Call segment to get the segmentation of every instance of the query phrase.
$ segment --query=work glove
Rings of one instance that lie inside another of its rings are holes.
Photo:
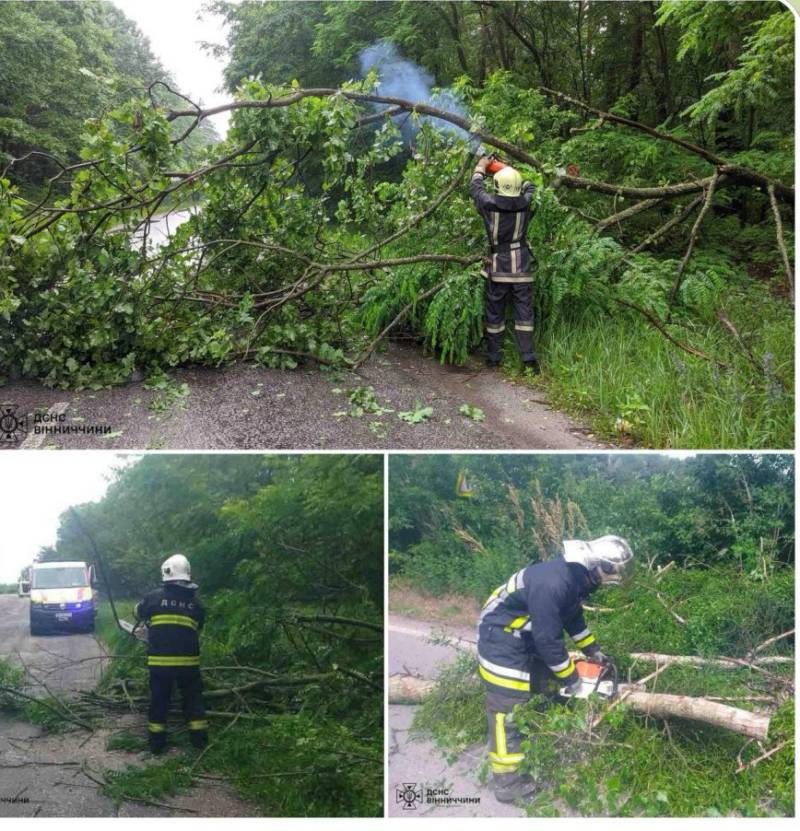
[[[565,686],[564,691],[568,696],[575,696],[579,694],[582,690],[582,683],[580,677],[578,675],[575,680],[569,684]]]
[[[486,174],[486,168],[490,162],[490,158],[486,156],[482,156],[478,161],[475,168],[475,172],[484,175]]]
[[[598,649],[598,650],[587,656],[587,660],[591,663],[607,664],[614,662],[611,658]]]

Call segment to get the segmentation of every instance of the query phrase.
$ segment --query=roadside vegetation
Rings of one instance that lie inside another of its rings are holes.
[[[62,727],[106,728],[121,719],[108,741],[108,749],[132,754],[127,768],[94,773],[98,785],[111,799],[159,803],[169,796],[216,779],[231,783],[261,816],[380,816],[383,802],[383,664],[382,459],[369,456],[160,456],[148,456],[118,471],[103,500],[76,508],[83,523],[65,511],[54,548],[41,552],[44,560],[87,558],[87,550],[100,552],[96,570],[108,578],[118,617],[132,623],[134,603],[160,584],[160,562],[178,550],[188,555],[208,618],[201,637],[205,701],[211,725],[209,746],[201,752],[191,748],[175,700],[169,739],[177,750],[162,761],[145,754],[148,689],[145,644],[117,626],[107,592],[100,606],[96,631],[111,657],[97,689],[53,701]],[[23,673],[7,664],[0,679],[0,704],[20,708]]]
[[[534,816],[792,816],[794,812],[794,471],[791,456],[696,457],[682,460],[631,455],[623,457],[394,457],[390,473],[392,508],[390,513],[391,579],[424,595],[428,604],[446,592],[481,602],[513,572],[528,562],[554,557],[562,539],[617,533],[629,538],[636,556],[636,572],[624,588],[600,590],[588,600],[586,617],[604,652],[615,658],[621,680],[634,681],[659,670],[646,689],[651,692],[697,697],[771,715],[768,737],[763,743],[696,721],[642,715],[622,703],[612,709],[594,698],[543,709],[538,695],[516,711],[515,719],[526,737],[524,769],[536,778],[540,788],[525,808]],[[440,675],[437,686],[418,711],[413,729],[433,738],[450,759],[486,740],[483,694],[472,654],[466,653]],[[653,653],[703,659],[734,658],[734,665],[658,663],[645,656]],[[457,499],[452,485],[463,465],[475,494],[471,499]]]
[[[225,56],[232,125],[225,141],[182,151],[207,121],[194,103],[151,85],[125,95],[110,66],[90,70],[108,93],[103,116],[75,107],[76,118],[92,115],[71,145],[35,158],[40,184],[51,177],[53,190],[39,203],[24,196],[32,173],[20,150],[38,143],[21,129],[0,166],[0,314],[8,324],[0,336],[0,362],[7,375],[36,378],[52,386],[97,388],[165,374],[174,366],[248,360],[289,370],[308,362],[356,368],[393,333],[412,338],[446,362],[461,364],[481,345],[484,232],[466,192],[476,155],[495,149],[538,186],[529,238],[537,262],[535,286],[536,342],[545,371],[540,380],[558,405],[588,418],[603,436],[654,447],[791,447],[793,443],[793,16],[780,2],[658,3],[406,3],[232,4],[220,1],[211,5],[229,23],[229,40],[216,51]],[[129,238],[168,206],[191,201],[204,206],[157,252]],[[37,13],[29,4],[6,3],[11,32]],[[521,370],[510,342],[504,371]],[[34,75],[37,54],[14,55]],[[153,79],[157,68],[147,63],[139,73]]]

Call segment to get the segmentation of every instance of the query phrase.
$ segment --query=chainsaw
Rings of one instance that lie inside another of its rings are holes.
[[[611,699],[616,696],[618,687],[618,676],[616,666],[611,660],[602,664],[579,660],[575,662],[575,668],[580,678],[580,688],[575,692],[564,686],[558,691],[563,698],[587,698],[592,694],[596,694],[604,698]]]
[[[489,163],[486,168],[486,172],[492,175],[508,166],[507,164],[499,159],[496,154],[493,153],[488,155]]]

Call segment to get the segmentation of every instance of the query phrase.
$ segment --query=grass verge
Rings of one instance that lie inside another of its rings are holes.
[[[446,593],[434,595],[426,594],[414,587],[411,581],[402,577],[391,577],[389,588],[389,608],[392,613],[432,622],[474,627],[480,611],[480,605],[474,598],[454,593]]]
[[[550,329],[539,346],[543,358],[544,376],[528,383],[545,386],[554,405],[588,421],[597,434],[620,442],[658,448],[750,448],[792,448],[794,444],[793,347],[793,319],[785,307],[758,295],[753,300],[744,323],[736,321],[751,352],[764,364],[760,370],[754,369],[742,351],[732,348],[732,336],[719,324],[687,333],[673,326],[676,336],[702,351],[719,357],[731,366],[728,370],[679,350],[643,319],[619,316],[584,314]],[[513,376],[521,373],[512,345],[506,345],[506,367]],[[786,390],[776,378],[790,386]]]

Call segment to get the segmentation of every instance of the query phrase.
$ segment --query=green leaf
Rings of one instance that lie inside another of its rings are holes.
[[[471,419],[476,422],[482,422],[485,418],[485,414],[483,410],[470,404],[463,404],[459,409],[459,413]]]
[[[408,423],[417,424],[428,420],[433,415],[433,408],[429,406],[423,408],[418,400],[415,409],[410,411],[400,412],[398,414],[398,418]]]

